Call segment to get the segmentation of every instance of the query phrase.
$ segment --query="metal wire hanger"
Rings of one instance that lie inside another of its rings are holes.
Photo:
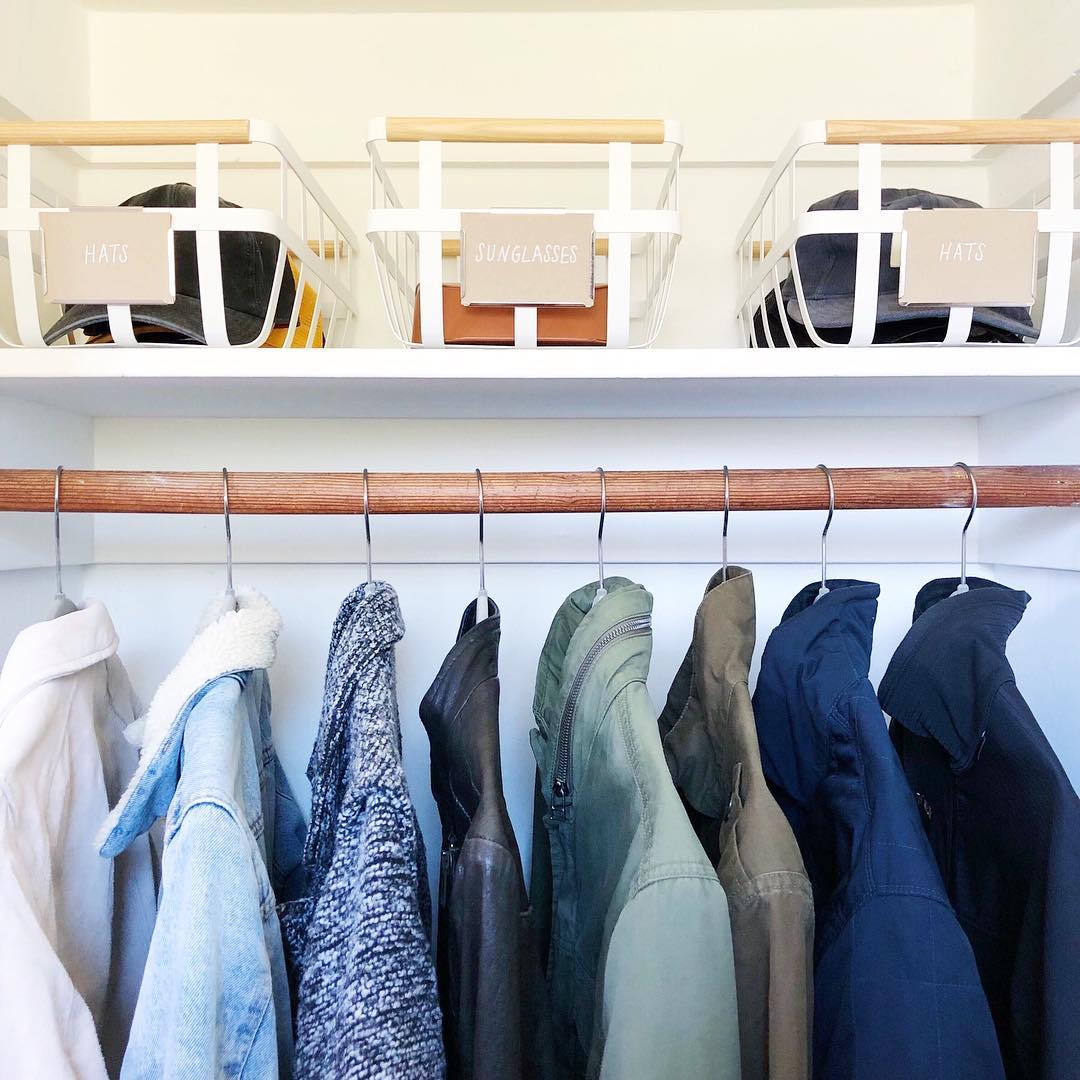
[[[371,585],[373,580],[372,565],[371,530],[370,526],[369,503],[368,469],[366,467],[363,471],[363,509],[366,551],[367,583]]]
[[[54,486],[54,541],[55,563],[55,593],[53,606],[50,613],[50,618],[54,619],[73,612],[77,610],[77,606],[64,593],[62,577],[61,527],[60,518],[60,491],[63,466],[56,466]]]
[[[237,603],[233,580],[232,540],[229,504],[228,479],[228,469],[223,467],[222,472],[223,494],[223,506],[226,542],[226,585],[225,598],[233,610],[237,609]]]
[[[727,465],[723,465],[724,493],[724,506],[722,536],[722,572],[721,581],[726,583],[728,576],[728,531],[730,507],[729,469]]]
[[[606,513],[606,476],[603,467],[597,467],[600,479],[600,509],[597,538],[598,586],[592,602],[593,606],[607,594],[607,590],[604,584],[605,578],[603,548],[603,536]]]
[[[490,613],[489,597],[486,590],[485,575],[484,532],[484,503],[483,480],[480,469],[476,467],[475,471],[478,487],[478,546],[479,568],[479,589],[477,600],[475,622],[478,623],[488,618]]]
[[[978,503],[978,491],[976,479],[972,469],[965,463],[961,461],[955,463],[955,467],[963,468],[971,484],[972,494],[970,509],[962,530],[961,539],[961,567],[959,584],[951,596],[959,595],[969,591],[966,572],[967,556],[966,544],[968,531],[976,511]]]
[[[833,519],[835,508],[835,491],[830,469],[825,464],[819,464],[815,467],[824,472],[828,483],[829,505],[827,518],[821,534],[821,585],[815,598],[815,602],[830,591],[827,585],[827,537]]]

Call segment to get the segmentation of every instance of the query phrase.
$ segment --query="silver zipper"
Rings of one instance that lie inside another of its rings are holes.
[[[552,790],[552,812],[566,809],[572,797],[572,737],[574,720],[577,703],[589,673],[605,650],[623,637],[636,637],[648,634],[651,628],[651,616],[647,614],[629,618],[612,626],[599,637],[589,649],[576,672],[567,696],[560,723],[553,775]]]

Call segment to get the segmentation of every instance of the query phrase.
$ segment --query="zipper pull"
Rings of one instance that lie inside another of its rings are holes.
[[[440,883],[439,894],[439,904],[440,910],[446,907],[460,850],[456,838],[450,837],[447,841],[441,853]]]
[[[572,801],[571,793],[568,783],[562,779],[558,779],[553,782],[552,791],[552,799],[550,809],[550,816],[556,821],[566,821],[569,817]]]

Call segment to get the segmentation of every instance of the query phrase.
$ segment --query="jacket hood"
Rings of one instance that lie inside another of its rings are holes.
[[[74,674],[114,656],[118,647],[118,636],[108,612],[99,601],[91,600],[81,608],[54,619],[34,624],[21,631],[12,643],[0,674],[0,724],[7,712],[20,700],[37,687],[53,680]]]
[[[763,765],[782,807],[792,819],[792,807],[808,808],[820,781],[826,776],[830,766],[830,734],[828,719],[837,701],[867,679],[880,588],[877,584],[847,579],[828,580],[829,591],[818,599],[820,580],[804,587],[792,601],[765,646],[757,688],[753,701]]]
[[[651,615],[653,598],[642,586],[622,577],[611,577],[603,580],[608,593],[593,605],[599,583],[594,582],[577,590],[567,598],[556,613],[539,661],[534,702],[534,718],[543,737],[557,737],[561,713],[577,670],[588,652],[605,633],[626,619]],[[651,651],[651,636],[631,639],[632,644],[623,647],[633,650],[627,661],[642,679],[647,676]]]
[[[270,668],[276,656],[276,643],[282,627],[281,617],[264,596],[252,590],[240,590],[235,597],[235,606],[223,595],[211,603],[200,622],[200,628],[181,661],[161,684],[145,715],[127,728],[125,736],[141,746],[139,765],[128,786],[101,829],[98,839],[102,855],[115,856],[166,811],[177,781],[185,721],[199,693],[222,676]]]
[[[910,732],[935,740],[948,754],[953,770],[960,773],[973,765],[986,732],[990,706],[1001,687],[1016,680],[1005,654],[1007,640],[1021,619],[1030,597],[1025,592],[1014,590],[987,579],[967,577],[969,592],[954,595],[959,578],[936,579],[925,585],[916,598],[913,624],[892,658],[879,688],[879,700],[884,711]]]
[[[476,623],[477,600],[473,600],[463,614],[457,639],[420,704],[419,714],[430,739],[432,788],[444,830],[462,841],[485,793],[501,796],[501,772],[499,730],[498,653],[501,623],[498,606],[491,600],[489,617]]]

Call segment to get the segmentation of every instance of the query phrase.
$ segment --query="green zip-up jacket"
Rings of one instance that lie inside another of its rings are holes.
[[[545,956],[555,1022],[556,1055],[561,1080],[738,1080],[740,1070],[735,983],[729,915],[724,891],[690,824],[666,764],[653,707],[645,686],[651,652],[651,594],[624,578],[608,578],[607,593],[593,606],[595,582],[573,593],[556,614],[539,663],[531,740],[538,767],[531,896]]]

